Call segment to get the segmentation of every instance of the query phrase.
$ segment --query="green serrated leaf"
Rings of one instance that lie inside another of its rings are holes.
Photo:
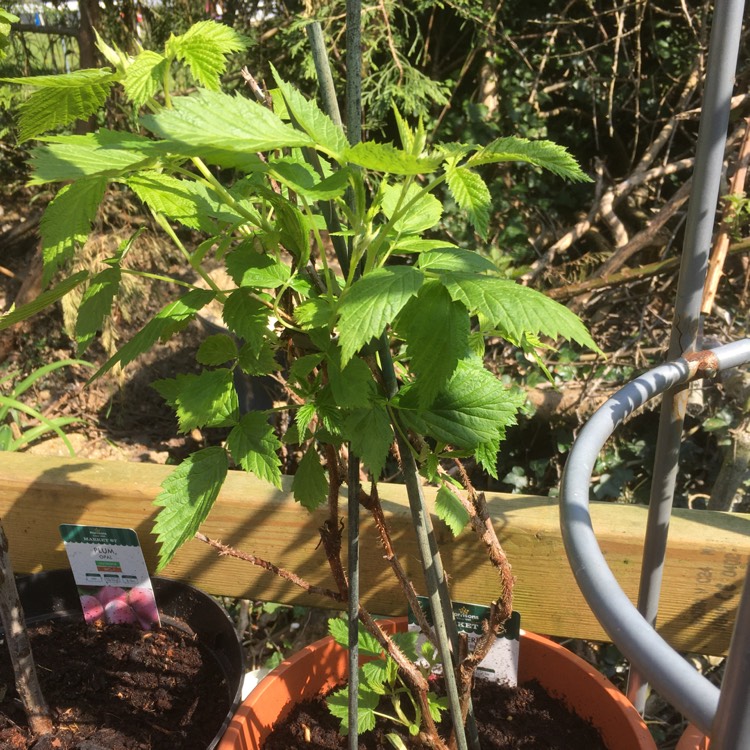
[[[497,455],[499,451],[499,440],[481,444],[474,449],[474,454],[475,458],[485,471],[493,478],[498,479],[497,462]]]
[[[489,211],[492,199],[488,187],[482,178],[476,173],[465,167],[454,167],[446,171],[447,184],[460,209],[466,212],[477,232],[482,238],[486,238],[489,227]]]
[[[339,325],[342,365],[346,365],[353,355],[373,338],[382,334],[388,324],[393,322],[398,314],[411,297],[416,295],[424,279],[421,271],[409,266],[393,266],[376,270],[364,276],[354,283],[342,296],[339,306]]]
[[[78,311],[75,329],[75,336],[77,341],[79,353],[84,351],[101,327],[104,320],[110,313],[114,299],[118,292],[121,276],[120,266],[113,266],[102,271],[93,277],[81,300]]]
[[[253,343],[245,343],[240,349],[238,356],[238,363],[243,372],[249,375],[256,376],[261,376],[276,372],[280,369],[275,357],[275,349],[272,343],[266,338],[260,345]]]
[[[417,376],[420,406],[427,407],[454,373],[459,361],[467,356],[470,327],[469,314],[465,306],[459,302],[454,302],[446,289],[437,281],[430,280],[421,287],[417,296],[408,302],[399,316],[396,326],[397,332],[407,341],[407,353],[411,360],[411,369]]]
[[[81,179],[62,188],[48,205],[41,219],[40,228],[44,266],[42,283],[46,286],[59,267],[74,255],[77,246],[82,246],[86,241],[106,188],[106,179],[102,177],[92,177]]]
[[[326,474],[314,445],[310,445],[300,461],[293,480],[292,489],[295,500],[310,511],[314,510],[326,502],[328,490],[328,482]]]
[[[505,279],[464,273],[451,273],[442,277],[442,281],[453,299],[465,305],[471,313],[484,316],[492,327],[496,329],[511,342],[519,345],[524,334],[543,335],[555,339],[559,337],[573,340],[595,351],[599,350],[579,317],[563,305],[535,290]]]
[[[153,503],[161,507],[153,529],[157,542],[161,545],[157,570],[161,570],[171,561],[179,547],[185,542],[192,538],[209,513],[218,495],[228,470],[228,461],[226,453],[222,447],[209,447],[198,451],[183,461],[176,470],[163,481],[160,492]]]
[[[43,292],[30,302],[0,316],[0,331],[4,330],[13,325],[29,318],[45,309],[52,304],[60,299],[89,278],[89,271],[80,271],[63,280],[50,290]]]
[[[212,228],[208,218],[211,207],[205,199],[205,193],[203,187],[189,180],[181,180],[169,175],[154,171],[145,171],[131,176],[125,181],[143,203],[147,204],[153,211],[193,229],[204,229],[210,232]]]
[[[220,87],[220,77],[226,70],[226,56],[232,53],[241,51],[247,47],[249,41],[230,26],[211,20],[206,20],[194,24],[182,35],[170,38],[167,44],[167,52],[188,65],[193,76],[207,89],[218,91]]]
[[[102,175],[113,177],[129,172],[142,166],[159,155],[158,144],[138,135],[101,129],[97,132],[81,136],[73,135],[49,137],[45,139],[46,145],[37,148],[32,151],[31,160],[33,175],[30,184],[39,184],[79,179],[86,176]]]
[[[178,152],[198,155],[215,153],[218,146],[227,152],[253,154],[257,152],[287,147],[312,145],[308,135],[286,124],[267,108],[251,100],[218,92],[203,90],[194,95],[174,98],[173,109],[166,109],[155,115],[143,116],[142,121],[147,128],[160,137],[173,142]]]
[[[344,194],[348,186],[350,170],[346,168],[338,170],[328,177],[322,180],[309,164],[290,159],[278,159],[270,163],[271,172],[277,179],[298,194],[313,201],[326,200],[331,200]]]
[[[368,407],[375,388],[372,372],[365,361],[356,357],[350,360],[343,369],[340,365],[340,360],[337,349],[332,351],[328,364],[328,376],[331,389],[337,404],[343,408],[349,408]]]
[[[226,270],[238,286],[260,289],[271,289],[279,287],[289,279],[290,275],[289,266],[270,255],[258,253],[251,240],[242,243],[226,257]]]
[[[196,354],[197,361],[203,365],[212,366],[220,365],[235,359],[238,355],[238,350],[236,342],[231,336],[224,334],[216,334],[208,337],[202,341]]]
[[[442,161],[442,157],[421,157],[415,156],[388,144],[369,142],[362,142],[345,150],[345,158],[351,163],[378,172],[403,175],[416,175],[433,173],[438,169]]]
[[[383,652],[382,648],[376,639],[366,630],[360,621],[358,624],[358,645],[361,656],[370,657],[381,657]],[[343,618],[331,618],[328,622],[328,626],[329,634],[332,636],[336,643],[344,648],[348,648],[349,642],[349,635],[348,624]]]
[[[141,354],[149,350],[159,340],[165,340],[193,319],[199,310],[211,302],[215,296],[214,291],[199,289],[193,289],[182,297],[168,304],[153,318],[92,376],[91,380],[95,380],[118,364],[125,366]]]
[[[399,216],[392,226],[395,232],[407,234],[419,234],[437,225],[442,215],[443,207],[440,201],[434,196],[429,193],[423,192],[419,185],[411,184],[405,192],[402,185],[389,185],[384,189],[382,199],[382,211],[390,220],[398,210]]]
[[[331,304],[330,300],[326,297],[316,297],[308,300],[297,307],[294,312],[295,319],[302,329],[307,331],[320,328],[327,328],[331,325],[334,315],[334,309]]]
[[[467,161],[467,166],[477,166],[482,164],[517,161],[526,162],[545,169],[557,175],[572,181],[590,182],[591,178],[583,172],[575,159],[564,147],[547,140],[531,140],[513,136],[496,139],[491,143],[475,152]]]
[[[316,414],[316,406],[314,402],[307,402],[299,407],[295,415],[295,419],[299,434],[301,439],[304,439],[308,426]]]
[[[419,633],[414,631],[400,632],[395,633],[391,636],[394,642],[407,658],[412,661],[416,661],[418,657],[417,650],[417,645],[419,637]]]
[[[450,529],[454,537],[458,536],[467,525],[470,519],[469,513],[459,499],[446,485],[442,485],[437,492],[436,503],[436,512],[438,516]]]
[[[370,732],[375,726],[375,713],[379,700],[378,694],[361,686],[358,695],[358,713],[357,717],[358,733]],[[326,703],[331,714],[341,721],[341,733],[348,734],[348,686],[331,694],[326,699]]]
[[[341,162],[341,156],[348,146],[347,138],[341,128],[334,124],[330,117],[319,108],[316,102],[307,99],[290,84],[282,80],[275,68],[271,66],[275,81],[283,96],[287,109],[293,116],[298,125],[306,132],[315,143]]]
[[[24,142],[56,127],[66,125],[80,119],[86,119],[99,110],[106,100],[113,84],[119,78],[109,68],[80,70],[60,75],[49,75],[24,78],[1,78],[2,82],[31,86],[37,89],[19,108],[19,141]]]
[[[418,265],[422,270],[441,271],[454,271],[474,274],[483,273],[497,273],[497,268],[492,261],[476,252],[456,247],[436,247],[421,253],[418,260]]]
[[[355,410],[345,419],[345,432],[350,441],[353,452],[358,456],[369,470],[374,481],[378,480],[385,466],[394,437],[388,413],[383,405],[372,404],[369,408]]]
[[[254,297],[252,291],[247,288],[241,288],[231,292],[224,304],[222,315],[224,321],[229,329],[250,345],[261,346],[268,332],[268,326],[270,311],[264,304]]]
[[[182,374],[175,378],[155,381],[152,385],[176,411],[180,431],[186,433],[196,428],[207,427],[220,427],[236,424],[238,416],[238,398],[234,388],[232,369],[220,368],[215,370],[207,370],[199,374]]]
[[[458,448],[472,450],[482,444],[499,440],[503,435],[506,427],[515,423],[517,412],[524,400],[524,396],[517,391],[509,389],[483,367],[481,360],[473,359],[460,361],[453,376],[427,409],[421,409],[417,389],[413,386],[404,386],[394,402],[406,425],[417,432]]]
[[[129,100],[139,107],[145,104],[153,97],[160,88],[169,65],[169,61],[161,54],[148,50],[142,50],[127,68],[125,78],[123,82],[125,92]]]
[[[265,413],[257,412],[253,412],[243,415],[238,425],[234,427],[227,438],[227,447],[235,461],[246,471],[254,474],[260,479],[266,481],[281,489],[281,462],[277,454],[282,445],[274,433],[273,427],[269,424]]]

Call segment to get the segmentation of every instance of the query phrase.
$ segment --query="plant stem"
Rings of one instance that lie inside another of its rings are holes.
[[[14,673],[16,688],[26,713],[31,731],[39,737],[54,731],[50,712],[41,690],[30,644],[23,611],[15,581],[14,574],[8,551],[8,541],[3,528],[0,524],[0,617],[4,630]]]

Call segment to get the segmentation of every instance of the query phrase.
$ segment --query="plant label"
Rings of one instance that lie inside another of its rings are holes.
[[[478,666],[477,675],[491,681],[515,687],[518,682],[518,672],[520,631],[520,612],[514,612],[506,623],[504,634],[497,639],[487,655]],[[490,608],[486,606],[453,601],[453,611],[458,631],[467,634],[469,649],[473,650],[483,632],[483,622],[489,618]],[[417,597],[428,622],[432,624],[431,611],[427,597]],[[412,612],[408,611],[409,629],[413,631],[419,629]],[[420,650],[422,645],[426,639],[422,635],[417,645]]]
[[[132,624],[148,630],[161,624],[151,582],[136,532],[132,529],[68,524],[61,524],[60,531],[78,590],[86,623]]]

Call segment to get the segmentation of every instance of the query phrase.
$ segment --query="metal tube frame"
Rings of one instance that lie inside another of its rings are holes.
[[[596,459],[605,442],[624,419],[649,400],[670,389],[703,377],[712,377],[722,370],[750,362],[750,338],[714,349],[690,355],[657,367],[626,385],[597,410],[581,431],[570,452],[561,483],[561,523],[563,540],[576,580],[592,610],[612,640],[640,673],[646,676],[660,694],[707,734],[714,732],[719,738],[711,746],[720,750],[746,750],[750,745],[750,652],[750,585],[745,586],[728,658],[727,679],[722,693],[692,667],[663,640],[625,595],[608,566],[596,541],[589,509],[589,487]]]

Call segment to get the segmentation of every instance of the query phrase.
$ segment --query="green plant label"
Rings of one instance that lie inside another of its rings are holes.
[[[480,664],[477,670],[477,675],[491,681],[516,687],[518,680],[518,669],[521,615],[515,610],[505,624],[505,631],[502,636],[498,637],[487,655]],[[486,606],[454,601],[452,605],[457,628],[459,632],[468,634],[469,649],[473,651],[483,631],[483,622],[489,619],[491,609]],[[431,608],[427,597],[416,597],[428,622],[432,624]],[[409,630],[418,631],[419,627],[410,608],[408,615]],[[420,651],[426,639],[421,635],[417,645]]]
[[[160,621],[151,581],[136,532],[132,529],[68,524],[63,524],[59,527],[77,587],[86,623],[132,624],[147,630],[159,625]]]

